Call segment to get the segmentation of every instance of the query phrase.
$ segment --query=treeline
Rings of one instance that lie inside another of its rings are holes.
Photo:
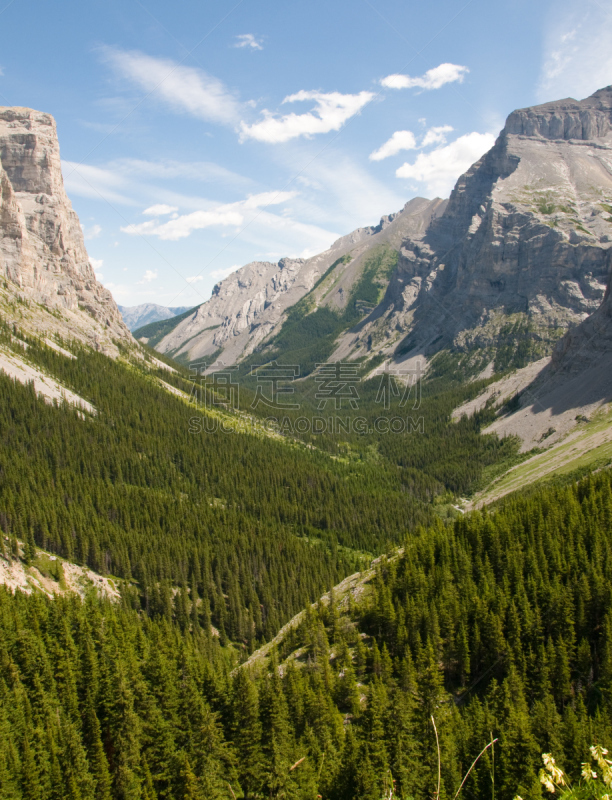
[[[537,775],[541,752],[552,752],[573,779],[591,744],[612,742],[611,694],[612,684],[612,474],[605,471],[567,488],[551,488],[509,501],[495,511],[474,513],[446,527],[440,523],[407,538],[402,554],[383,561],[362,598],[331,596],[331,602],[308,612],[304,620],[252,674],[245,668],[229,673],[232,648],[223,648],[187,595],[170,600],[171,617],[152,619],[135,609],[70,598],[49,599],[0,590],[0,798],[169,798],[314,798],[378,800],[394,780],[396,797],[426,800],[437,786],[436,740],[430,717],[436,718],[442,756],[441,798],[453,798],[464,774],[483,747],[497,737],[468,778],[462,796],[476,800],[542,797]]]

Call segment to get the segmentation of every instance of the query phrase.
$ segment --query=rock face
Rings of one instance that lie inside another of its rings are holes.
[[[66,315],[70,322],[66,332],[70,333],[70,325],[76,325],[84,336],[99,347],[114,339],[133,340],[110,293],[97,282],[87,254],[79,221],[64,190],[55,122],[50,115],[25,108],[0,108],[0,275],[22,296]]]
[[[210,300],[200,306],[192,316],[183,321],[156,346],[162,352],[175,354],[188,353],[191,360],[205,357],[223,348],[225,362],[232,363],[243,355],[249,354],[269,332],[279,320],[284,310],[295,302],[312,287],[315,273],[303,269],[305,262],[301,260],[283,259],[277,264],[266,262],[253,262],[243,267],[215,286]]]
[[[603,407],[612,401],[612,291],[609,283],[602,305],[578,326],[568,331],[554,349],[552,356],[512,375],[516,378],[531,371],[530,379],[512,391],[518,391],[512,412],[504,414],[484,431],[504,436],[511,435],[522,439],[522,450],[526,452],[534,447],[548,447],[562,441],[566,444],[565,438],[570,431],[575,441],[572,452],[580,452],[580,448],[597,447],[609,439],[605,426],[591,439],[578,442],[581,424],[601,412]],[[489,385],[488,390],[499,397],[499,403],[511,396],[503,389],[503,380]],[[533,370],[540,364],[534,378]]]
[[[457,182],[444,213],[418,236],[410,236],[403,243],[399,265],[383,303],[360,330],[346,335],[337,353],[347,356],[364,355],[374,343],[387,341],[382,351],[402,359],[419,354],[429,356],[444,348],[473,354],[476,363],[498,358],[500,347],[523,337],[531,344],[531,360],[548,354],[565,331],[581,322],[601,304],[606,285],[612,236],[612,86],[582,101],[566,100],[512,112],[494,147]]]
[[[399,212],[383,217],[377,226],[360,228],[337,240],[330,249],[307,260],[284,258],[276,264],[265,262],[254,262],[246,265],[215,286],[210,300],[201,305],[193,315],[179,323],[155,348],[162,352],[192,360],[205,360],[214,353],[226,364],[236,363],[268,340],[281,328],[287,310],[310,292],[330,268],[334,267],[333,293],[322,286],[314,291],[312,307],[324,304],[341,309],[369,253],[378,245],[387,245],[397,250],[405,236],[418,233],[426,228],[432,217],[444,208],[446,202],[439,200],[429,201],[416,197]]]

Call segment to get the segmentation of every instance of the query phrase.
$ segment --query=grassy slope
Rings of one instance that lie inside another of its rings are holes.
[[[517,491],[541,481],[547,481],[559,477],[572,477],[609,465],[612,461],[612,408],[606,407],[587,422],[580,423],[579,427],[563,440],[544,452],[537,452],[532,456],[513,466],[482,491],[476,495],[471,505],[480,506],[490,503],[509,493]]]

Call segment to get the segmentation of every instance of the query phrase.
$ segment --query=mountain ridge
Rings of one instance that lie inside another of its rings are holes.
[[[608,254],[612,241],[612,220],[605,208],[612,202],[612,87],[605,87],[583,101],[568,99],[512,111],[493,148],[459,178],[448,201],[414,199],[399,213],[382,219],[379,226],[358,230],[339,240],[327,252],[305,262],[283,259],[278,265],[248,264],[216,287],[212,298],[156,345],[160,351],[186,360],[214,355],[226,363],[237,363],[255,351],[269,352],[268,345],[286,322],[288,310],[308,295],[312,312],[322,304],[337,312],[344,308],[363,262],[339,263],[334,274],[334,298],[313,286],[336,257],[363,255],[364,243],[373,246],[389,227],[401,230],[400,221],[417,217],[415,203],[425,215],[418,225],[409,225],[392,244],[399,254],[396,271],[390,276],[382,300],[357,323],[340,334],[330,357],[334,360],[385,357],[401,364],[416,358],[428,363],[439,351],[449,350],[467,377],[484,371],[499,372],[550,355],[560,338],[596,310],[603,299],[609,271]],[[279,301],[278,286],[289,286]]]

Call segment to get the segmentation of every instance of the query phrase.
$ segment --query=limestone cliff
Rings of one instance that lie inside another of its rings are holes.
[[[445,348],[474,355],[476,365],[497,357],[501,346],[516,346],[521,337],[530,344],[532,359],[548,354],[565,331],[581,322],[602,303],[609,269],[608,251],[612,238],[612,86],[582,101],[566,100],[512,112],[494,147],[458,180],[444,213],[419,236],[407,238],[403,244],[399,266],[382,305],[358,331],[345,335],[337,354],[356,357],[378,346],[399,358],[432,354]]]
[[[24,299],[38,303],[56,312],[55,317],[59,322],[64,318],[63,335],[75,335],[102,349],[111,346],[113,340],[133,340],[110,293],[97,282],[87,254],[79,221],[64,190],[55,120],[50,115],[25,108],[0,107],[0,276],[4,278],[9,292],[16,292]]]

